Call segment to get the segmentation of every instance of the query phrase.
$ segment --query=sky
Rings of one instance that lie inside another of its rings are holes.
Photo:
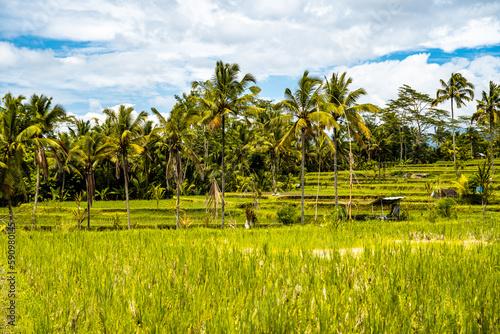
[[[434,96],[440,85],[440,79],[448,80],[452,73],[461,72],[475,87],[476,99],[487,88],[490,80],[500,84],[500,1],[407,0],[257,0],[249,1],[227,0],[93,0],[83,1],[61,0],[0,1],[0,97],[8,92],[17,95],[45,94],[64,106],[69,113],[84,119],[103,118],[102,109],[123,104],[132,105],[138,111],[149,111],[152,106],[167,115],[175,103],[174,94],[189,93],[192,81],[210,79],[217,60],[239,64],[242,73],[253,73],[261,90],[260,97],[279,101],[287,87],[294,90],[305,69],[320,77],[329,77],[334,72],[346,72],[353,80],[352,89],[362,87],[369,93],[359,102],[370,102],[382,107],[391,99],[397,99],[397,88],[406,84],[419,91]],[[457,111],[457,115],[471,115],[475,109],[475,101]]]

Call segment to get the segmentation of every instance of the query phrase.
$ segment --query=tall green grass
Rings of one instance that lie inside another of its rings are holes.
[[[116,333],[241,332],[245,333],[322,332],[500,332],[500,244],[499,223],[492,221],[488,223],[474,222],[467,224],[447,221],[433,224],[423,223],[418,224],[356,223],[333,229],[312,226],[254,230],[215,230],[211,229],[114,231],[108,232],[18,232],[18,331],[25,333]],[[6,237],[2,234],[0,241],[6,245]]]

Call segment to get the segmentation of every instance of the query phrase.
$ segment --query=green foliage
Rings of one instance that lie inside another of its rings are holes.
[[[111,218],[112,224],[113,229],[118,230],[122,229],[121,228],[121,220],[118,214],[119,213],[115,213]]]
[[[341,224],[345,222],[347,218],[347,214],[346,209],[342,206],[339,205],[332,210],[323,215],[323,225],[334,230],[336,230]]]
[[[85,220],[85,216],[87,211],[87,208],[82,209],[81,207],[81,203],[83,198],[83,195],[84,194],[80,193],[76,195],[74,200],[77,207],[77,209],[73,209],[72,212],[77,222],[77,225],[78,229],[81,229],[82,224]]]
[[[500,319],[500,305],[497,301],[500,282],[496,268],[500,260],[500,224],[495,220],[486,228],[483,222],[464,223],[448,221],[434,224],[423,222],[355,222],[341,225],[333,234],[323,227],[309,226],[246,231],[242,230],[191,229],[186,231],[163,230],[92,232],[39,232],[18,234],[18,246],[24,262],[15,278],[20,292],[16,304],[23,317],[15,331],[22,333],[54,333],[63,332],[102,333],[166,332],[171,333],[287,333],[298,332],[353,333],[374,331],[384,333],[443,332],[456,333],[496,333]],[[7,244],[7,234],[0,234],[0,243]]]
[[[457,181],[453,181],[453,183],[456,188],[460,198],[464,196],[469,195],[471,192],[471,186],[467,177],[463,174],[461,174],[461,175]]]
[[[100,191],[96,190],[95,189],[96,197],[98,197],[102,200],[108,200],[107,195],[110,194],[111,194],[109,186],[105,188]]]
[[[296,207],[290,204],[284,204],[278,209],[277,214],[277,221],[285,225],[289,225],[297,223],[299,219],[298,213]]]
[[[456,214],[455,208],[457,204],[457,203],[453,198],[446,197],[439,199],[435,204],[435,205],[437,212],[441,217],[450,218],[457,215]]]

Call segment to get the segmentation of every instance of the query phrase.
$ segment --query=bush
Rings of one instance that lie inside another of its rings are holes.
[[[438,214],[443,217],[448,218],[452,217],[455,213],[456,216],[456,212],[454,212],[454,209],[457,204],[455,200],[451,198],[446,197],[438,200],[435,205],[436,205],[436,209]]]
[[[460,200],[463,204],[480,205],[482,204],[481,194],[467,194],[465,195],[463,195]]]
[[[285,204],[287,205],[283,205],[278,209],[277,214],[277,221],[285,225],[290,225],[295,223],[298,222],[298,214],[296,209],[293,205],[289,204]]]

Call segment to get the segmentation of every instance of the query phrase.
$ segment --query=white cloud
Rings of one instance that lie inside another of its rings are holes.
[[[105,122],[106,116],[101,112],[89,112],[85,114],[80,116],[77,116],[77,118],[82,120],[85,121],[91,121],[91,123],[96,124],[103,124],[101,123]]]
[[[439,78],[445,78],[453,71],[462,70],[478,81],[498,80],[498,57],[480,57],[470,60],[459,58],[442,65],[428,64],[426,53],[398,61],[376,62],[377,58],[399,51],[414,51],[437,48],[445,51],[500,44],[500,2],[455,0],[452,7],[446,4],[448,0],[407,1],[393,0],[344,0],[333,2],[326,0],[260,0],[249,2],[230,0],[175,0],[160,1],[94,0],[86,1],[58,0],[38,1],[4,1],[0,21],[0,37],[13,43],[0,42],[0,91],[12,90],[28,95],[39,91],[51,96],[59,102],[74,105],[79,113],[96,111],[89,99],[95,99],[101,106],[129,102],[144,110],[152,106],[169,110],[173,105],[173,93],[189,92],[191,80],[209,80],[216,60],[239,63],[243,73],[251,72],[260,80],[270,79],[274,76],[300,76],[306,68],[317,73],[336,66],[352,69],[352,76],[373,94],[373,100],[382,103],[404,83],[413,84],[414,88],[424,91],[436,89]],[[31,48],[13,46],[19,36],[34,40]],[[54,51],[41,49],[45,40],[50,44],[60,39],[65,47],[54,47]],[[88,43],[75,45],[67,41]],[[273,95],[263,90],[262,95]]]
[[[469,48],[487,45],[494,45],[500,43],[500,24],[497,19],[491,17],[469,20],[467,25],[457,29],[448,25],[439,26],[429,32],[430,41],[422,43],[423,46],[430,47],[439,48],[447,52],[452,52],[459,48]]]
[[[176,99],[172,96],[166,97],[157,96],[152,100],[150,100],[151,106],[155,108],[159,111],[165,110],[170,111],[176,103]]]
[[[100,102],[96,99],[90,98],[89,101],[89,110],[91,110],[91,112],[99,112],[103,110],[103,108]]]
[[[0,58],[0,68],[6,68],[13,67],[16,63],[17,59],[16,55],[14,51],[15,50],[9,43],[1,42],[0,43],[0,54],[2,55]]]
[[[429,53],[422,53],[408,57],[403,60],[394,60],[382,62],[374,62],[348,67],[344,66],[335,68],[334,71],[339,72],[347,71],[348,75],[353,78],[352,90],[362,86],[368,93],[361,102],[373,103],[382,107],[391,99],[396,99],[398,88],[406,84],[418,91],[428,94],[435,98],[436,91],[440,86],[440,78],[447,82],[452,73],[461,72],[467,80],[475,85],[475,98],[479,99],[482,90],[486,90],[490,80],[500,83],[500,58],[489,56],[480,57],[472,61],[462,58],[457,58],[441,65],[428,62]],[[472,101],[467,103],[466,107],[456,110],[456,115],[471,115],[475,110],[476,102]],[[450,104],[442,104],[441,108],[448,110]]]

